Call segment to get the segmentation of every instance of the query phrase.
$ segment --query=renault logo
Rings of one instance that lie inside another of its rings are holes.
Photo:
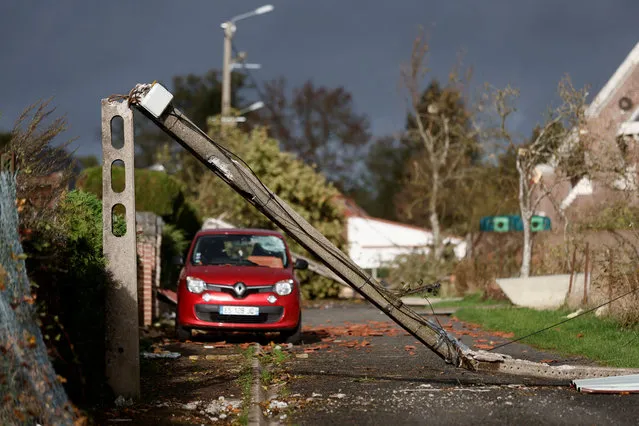
[[[246,292],[246,286],[244,283],[240,282],[239,282],[235,284],[233,288],[237,296],[240,297]]]

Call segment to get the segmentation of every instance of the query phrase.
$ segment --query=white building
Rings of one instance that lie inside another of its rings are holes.
[[[419,253],[426,254],[431,250],[433,242],[433,235],[431,231],[423,228],[382,219],[371,217],[352,201],[342,197],[347,222],[346,231],[346,236],[348,247],[348,256],[361,268],[374,270],[388,266],[397,256],[406,254]],[[456,258],[461,259],[466,255],[466,242],[459,237],[444,236],[443,244],[452,244]]]

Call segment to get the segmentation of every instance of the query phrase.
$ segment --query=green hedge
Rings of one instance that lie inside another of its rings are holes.
[[[79,403],[95,400],[109,390],[105,387],[104,367],[105,337],[104,304],[107,286],[111,283],[102,252],[102,203],[95,195],[79,191],[72,191],[67,194],[56,208],[54,221],[50,223],[40,223],[22,244],[28,256],[26,261],[29,277],[35,283],[43,334],[52,353],[54,366],[58,374],[66,378],[65,388],[74,402]],[[116,218],[115,229],[123,230],[126,226],[124,221]]]
[[[184,231],[187,238],[192,237],[200,228],[201,222],[194,207],[186,198],[183,183],[177,179],[163,172],[141,169],[135,169],[135,199],[137,211],[152,212],[162,217],[166,223],[172,224]],[[102,167],[92,167],[84,170],[79,177],[77,185],[80,189],[94,194],[102,199]],[[124,188],[124,167],[114,167],[112,177],[113,188]]]

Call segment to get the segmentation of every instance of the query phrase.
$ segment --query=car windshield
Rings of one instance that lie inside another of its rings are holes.
[[[196,265],[224,265],[284,268],[288,266],[288,260],[284,241],[277,236],[244,234],[221,234],[217,235],[208,235],[200,236],[197,240],[191,258],[191,264]]]

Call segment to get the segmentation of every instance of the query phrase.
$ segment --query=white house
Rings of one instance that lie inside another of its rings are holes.
[[[361,268],[375,270],[379,268],[386,267],[398,256],[403,254],[420,253],[426,254],[432,249],[433,235],[431,231],[423,228],[382,219],[376,218],[370,216],[350,200],[342,198],[347,222],[346,233],[349,257]],[[444,244],[452,244],[456,258],[461,259],[466,255],[466,242],[460,238],[448,236],[444,236]]]

